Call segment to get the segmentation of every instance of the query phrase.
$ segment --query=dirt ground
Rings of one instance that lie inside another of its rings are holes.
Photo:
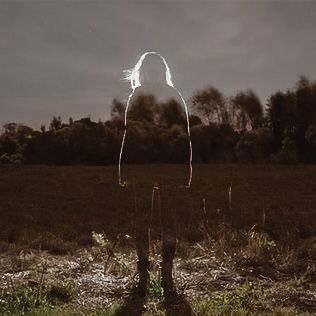
[[[196,315],[211,315],[208,311],[216,309],[218,315],[232,314],[236,307],[253,313],[282,311],[281,315],[316,312],[316,170],[314,166],[273,166],[199,165],[194,167],[194,176],[191,191],[179,199],[178,207],[184,212],[177,223],[178,235],[177,255],[174,262],[174,275],[178,292],[188,299]],[[35,294],[57,285],[75,293],[67,303],[80,308],[107,306],[122,303],[137,282],[136,257],[133,242],[133,196],[126,191],[120,190],[117,184],[117,171],[115,167],[84,167],[0,166],[0,293],[16,291],[20,288],[34,289]],[[163,299],[160,281],[159,257],[160,249],[159,243],[153,242],[151,255],[152,268],[147,310]],[[177,174],[177,166],[164,166],[166,172]],[[160,172],[161,168],[152,167],[153,172]],[[138,172],[142,175],[142,166],[137,166]],[[117,236],[121,236],[119,242],[114,246]]]
[[[270,266],[268,262],[237,262],[240,258],[235,258],[226,253],[218,254],[218,245],[210,245],[208,241],[191,245],[179,245],[180,251],[185,247],[190,255],[176,257],[174,264],[174,276],[178,292],[184,295],[191,302],[195,300],[209,300],[212,293],[237,289],[246,285],[256,296],[256,310],[270,312],[278,308],[287,308],[294,313],[316,313],[316,284],[315,273],[316,261],[309,260],[306,270],[300,274],[293,274],[293,269],[299,269],[296,265],[284,267],[281,259]],[[102,306],[107,307],[116,302],[123,303],[137,281],[135,252],[131,249],[116,249],[115,253],[103,260],[99,257],[100,253],[99,245],[88,249],[81,249],[70,255],[56,256],[45,251],[25,250],[12,250],[0,256],[0,289],[14,289],[22,286],[31,287],[43,286],[47,288],[52,284],[63,282],[70,282],[76,289],[76,295],[72,303],[77,306],[85,308]],[[151,277],[156,278],[159,273],[159,254],[152,254],[153,270]],[[158,301],[159,297],[148,298],[150,304],[151,299]]]

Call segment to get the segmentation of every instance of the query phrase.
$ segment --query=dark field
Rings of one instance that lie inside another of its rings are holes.
[[[312,312],[316,310],[316,237],[316,166],[218,165],[195,165],[193,171],[193,182],[190,190],[181,189],[177,190],[177,225],[178,241],[177,258],[183,263],[177,263],[177,283],[184,293],[194,300],[202,297],[205,303],[215,290],[223,293],[250,286],[253,294],[266,289],[260,300],[253,305],[239,307],[246,310],[272,311],[278,309],[281,313]],[[16,272],[34,270],[33,265],[42,262],[44,254],[48,265],[61,267],[67,262],[79,263],[77,276],[90,271],[90,275],[100,273],[97,267],[106,261],[109,266],[102,275],[120,279],[124,276],[129,280],[135,271],[132,241],[122,237],[126,234],[133,236],[135,189],[118,187],[117,167],[55,167],[33,166],[0,166],[0,218],[1,284],[2,289],[15,281],[23,286],[30,280],[15,277]],[[146,180],[148,172],[169,175],[165,181],[171,184],[180,172],[181,166],[151,166],[149,171],[142,166],[130,167],[131,171],[135,172]],[[113,283],[118,290],[116,294],[95,291],[93,297],[103,297],[103,304],[107,306],[121,297],[128,289],[133,280],[125,281],[124,285]],[[206,306],[191,300],[196,315],[210,315],[218,306],[212,301]],[[139,189],[138,198],[151,199],[151,190],[144,187]],[[97,243],[91,232],[103,233],[107,244]],[[64,268],[68,280],[74,280],[80,294],[82,289],[75,276]],[[88,252],[93,258],[88,260],[88,269],[82,262]],[[122,264],[119,259],[122,254],[126,254],[126,262]],[[162,205],[169,204],[164,199],[170,198],[168,194],[162,197]],[[56,275],[47,273],[46,278],[59,279]],[[226,273],[222,279],[220,270],[224,265]],[[159,254],[154,246],[152,253],[153,258]],[[210,282],[200,283],[202,275]],[[25,259],[25,254],[29,254],[33,259]],[[92,308],[95,301],[90,301]]]
[[[112,237],[121,231],[130,230],[134,207],[133,190],[121,188],[117,184],[117,167],[80,167],[0,166],[0,197],[1,231],[0,240],[21,244],[30,242],[44,233],[51,233],[64,240],[80,244],[86,242],[92,231],[102,231]],[[196,225],[204,216],[201,200],[206,198],[205,207],[208,220],[212,232],[224,217],[235,229],[250,229],[255,223],[278,240],[286,237],[301,238],[313,236],[316,231],[316,166],[293,166],[195,165],[192,186],[188,193],[183,189],[178,192],[178,204],[177,211],[181,214],[179,226],[186,231],[179,230],[190,238],[199,238]],[[177,175],[177,166],[152,166],[152,172],[170,174],[170,184]],[[150,198],[152,190],[145,188],[140,188],[140,198]],[[143,166],[129,167],[135,170],[146,180],[146,174],[142,170]],[[231,208],[229,204],[229,189],[230,185],[232,189]],[[190,223],[194,229],[190,231]]]

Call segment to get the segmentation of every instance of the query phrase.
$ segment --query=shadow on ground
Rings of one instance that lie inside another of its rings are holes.
[[[115,316],[141,316],[146,310],[146,296],[138,293],[136,288],[131,291],[131,292],[122,305],[115,313]],[[165,316],[189,316],[193,315],[192,309],[189,303],[183,295],[175,294],[171,297],[167,297],[164,301],[161,306],[165,311]]]

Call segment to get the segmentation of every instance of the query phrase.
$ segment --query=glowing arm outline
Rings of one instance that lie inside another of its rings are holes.
[[[181,100],[184,105],[186,115],[187,125],[187,130],[189,143],[190,153],[189,164],[190,172],[188,184],[186,187],[186,188],[190,188],[192,180],[193,171],[192,164],[192,159],[193,155],[191,138],[190,133],[190,127],[188,110],[187,105],[181,93],[176,87],[172,86],[175,91],[177,92],[180,97]]]
[[[119,185],[123,187],[127,186],[125,181],[122,182],[121,169],[122,155],[125,141],[127,129],[127,113],[130,103],[131,99],[134,94],[136,90],[136,87],[129,96],[127,100],[124,117],[124,130],[123,137],[121,145],[120,153],[119,158],[118,170],[119,174]]]

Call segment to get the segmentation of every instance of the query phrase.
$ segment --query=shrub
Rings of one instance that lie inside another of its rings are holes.
[[[258,300],[256,296],[249,286],[245,284],[245,286],[231,290],[227,290],[215,292],[211,293],[209,300],[205,300],[199,301],[197,300],[193,302],[193,309],[196,315],[215,315],[219,316],[224,315],[248,315],[255,310],[256,305],[258,304]]]
[[[44,234],[35,240],[31,243],[31,247],[38,248],[42,250],[46,250],[50,253],[54,255],[62,255],[67,254],[67,253],[71,248],[71,244],[68,242],[63,241],[63,240],[56,236],[50,233],[44,233]]]
[[[5,290],[0,290],[0,312],[3,314],[17,314],[17,311],[23,315],[31,309],[44,306],[46,307],[50,305],[47,300],[46,295],[42,295],[38,289],[32,288],[26,288],[24,287],[12,292]]]
[[[247,247],[246,252],[249,257],[270,257],[272,249],[274,249],[276,245],[274,241],[269,239],[269,238],[266,234],[260,233],[257,232],[252,229],[247,233],[248,235],[248,243]]]
[[[55,303],[55,304],[59,302],[66,303],[70,303],[75,297],[77,292],[74,284],[70,282],[59,282],[61,283],[53,284],[47,292],[47,298],[50,302]]]

